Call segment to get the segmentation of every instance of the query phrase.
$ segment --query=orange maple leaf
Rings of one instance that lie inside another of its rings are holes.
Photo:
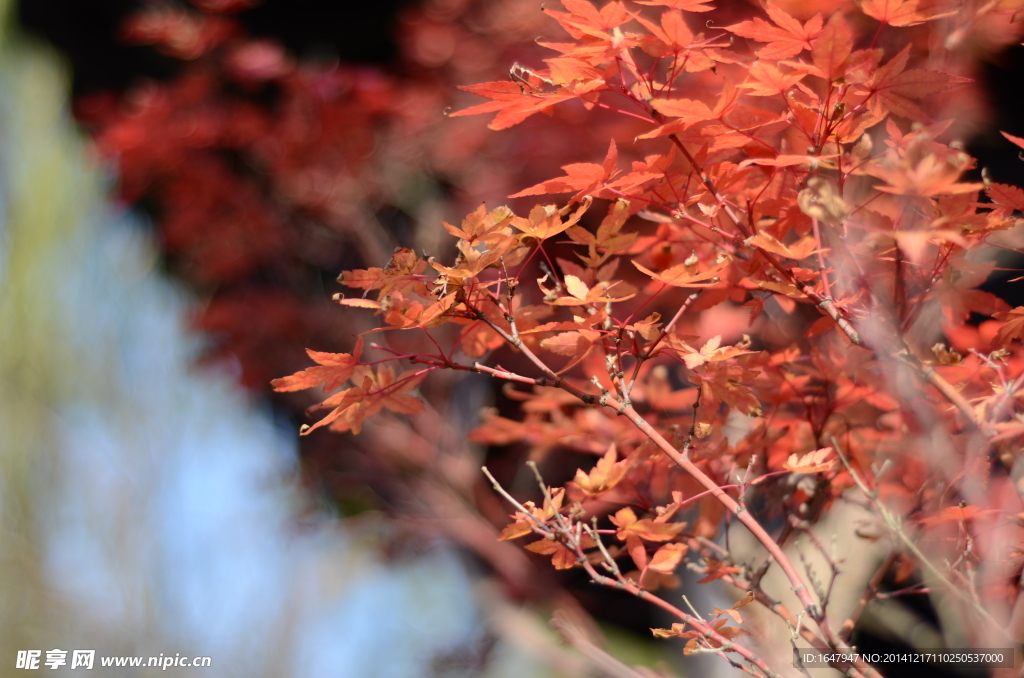
[[[578,306],[597,303],[605,303],[622,301],[632,298],[634,294],[618,297],[609,296],[607,292],[612,285],[606,282],[600,282],[591,289],[577,277],[572,275],[565,275],[565,288],[568,293],[567,296],[560,297],[550,302],[555,305],[572,306]]]
[[[741,568],[734,566],[727,565],[711,558],[705,558],[707,574],[696,583],[706,583],[714,581],[723,577],[742,572]],[[724,625],[725,620],[721,620]]]
[[[592,4],[586,0],[562,0],[562,6],[570,12],[563,12],[543,8],[543,12],[554,18],[575,40],[582,40],[588,37],[612,41],[612,35],[609,31],[629,21],[631,17],[623,3],[618,0],[613,0],[599,10]]]
[[[693,12],[703,12],[712,11],[716,8],[707,4],[713,0],[636,0],[638,4],[650,6],[664,6],[672,9]]]
[[[732,259],[725,259],[712,268],[702,272],[691,272],[691,267],[683,263],[670,268],[660,273],[653,272],[635,261],[632,262],[635,267],[655,280],[673,286],[687,288],[712,287],[720,283],[718,276],[730,266]]]
[[[555,85],[572,85],[589,91],[604,85],[604,72],[582,59],[572,56],[563,56],[543,60],[549,65],[548,80]]]
[[[1024,190],[1018,187],[989,181],[985,183],[985,191],[994,204],[1002,208],[1024,212]]]
[[[879,21],[893,26],[902,27],[917,25],[932,20],[956,14],[959,8],[944,8],[939,3],[921,2],[921,0],[865,0],[861,5],[861,12]]]
[[[497,266],[504,257],[506,261],[511,251],[519,246],[518,239],[510,234],[510,229],[503,228],[495,237],[487,248],[481,251],[468,240],[460,240],[457,245],[459,253],[454,266],[448,267],[440,264],[432,258],[429,263],[440,276],[434,285],[443,290],[449,285],[454,284],[459,287],[467,280],[476,276],[487,268]]]
[[[664,574],[673,574],[681,561],[682,557],[688,552],[688,545],[677,543],[673,543],[661,546],[651,559],[648,568]]]
[[[651,314],[644,319],[624,326],[624,330],[635,332],[648,341],[654,340],[660,333],[661,315],[656,312]]]
[[[392,366],[383,365],[375,370],[372,366],[360,366],[355,370],[352,381],[359,385],[334,394],[321,404],[321,408],[333,408],[329,414],[315,424],[300,430],[300,435],[307,435],[319,428],[328,425],[335,431],[359,433],[365,420],[385,409],[401,414],[412,415],[422,411],[423,402],[405,392],[414,389],[426,375],[426,370],[404,372],[396,378]]]
[[[1014,339],[1018,339],[1024,336],[1024,307],[1017,307],[1009,311],[995,314],[994,318],[1007,321],[1000,328],[993,340],[994,346],[1004,346]]]
[[[578,331],[582,329],[591,329],[596,325],[600,324],[608,317],[603,311],[599,311],[593,315],[589,315],[585,318],[576,317],[571,321],[559,321],[543,324],[528,330],[524,330],[519,333],[524,334],[554,331]]]
[[[817,241],[814,237],[809,235],[802,238],[791,245],[787,246],[766,232],[762,232],[746,240],[747,244],[773,254],[796,260],[801,260],[806,258],[817,251]]]
[[[812,59],[818,75],[826,80],[835,81],[841,78],[845,73],[845,66],[851,54],[854,43],[854,35],[849,25],[844,18],[841,12],[835,12],[817,38],[812,41]]]
[[[616,536],[623,541],[630,537],[637,537],[647,541],[656,542],[664,542],[671,541],[685,527],[685,523],[671,522],[660,520],[664,517],[638,519],[632,508],[627,507],[620,510],[610,517],[611,522],[617,527]]]
[[[716,403],[723,402],[751,416],[761,416],[760,404],[748,384],[757,373],[747,369],[742,365],[718,361],[720,362],[709,362],[699,367],[704,374],[695,373],[689,376],[690,381],[700,387],[702,407],[706,402],[711,409]],[[738,360],[742,360],[744,356],[740,356]]]
[[[319,352],[307,349],[307,353],[319,366],[307,368],[292,375],[273,380],[271,384],[277,392],[286,392],[303,390],[322,385],[325,392],[333,391],[348,381],[359,362],[364,340],[360,335],[352,354],[343,353],[339,354]]]
[[[875,190],[900,195],[931,197],[943,195],[972,194],[985,186],[981,183],[959,183],[958,179],[971,165],[972,159],[962,152],[930,142],[920,134],[918,139],[912,142],[904,156],[892,149],[882,158],[870,162],[864,166],[865,173],[881,178],[889,185],[876,185]]]
[[[542,340],[540,344],[544,349],[560,355],[573,356],[580,356],[588,351],[600,336],[599,332],[592,330],[581,330],[560,333]]]
[[[823,19],[820,13],[816,14],[804,24],[780,8],[769,1],[765,6],[765,10],[775,25],[771,24],[760,18],[756,18],[726,27],[725,29],[738,35],[769,44],[755,52],[758,57],[766,59],[784,59],[794,57],[806,49],[813,48],[810,41],[818,36],[823,27]]]
[[[631,508],[627,507],[620,510],[610,518],[611,522],[617,526],[616,537],[625,542],[626,548],[638,569],[643,570],[649,565],[644,540],[654,542],[664,542],[671,541],[685,527],[685,523],[671,523],[667,522],[673,513],[668,512],[654,519],[648,518],[640,520]]]
[[[593,163],[573,163],[562,167],[566,176],[545,181],[511,195],[508,197],[515,198],[536,195],[566,193],[572,191],[578,191],[570,200],[574,202],[580,200],[583,196],[592,193],[597,193],[599,188],[609,181],[613,175],[618,157],[617,147],[612,139],[604,162],[600,165]]]
[[[526,545],[523,547],[528,550],[539,554],[552,556],[552,562],[555,568],[559,570],[571,569],[576,563],[576,554],[560,542],[544,538]]]
[[[644,46],[646,50],[654,49],[659,56],[679,53],[686,49],[694,40],[694,36],[685,22],[681,12],[677,10],[667,10],[662,15],[660,25],[646,19],[638,15],[633,16],[658,40],[658,44]]]
[[[800,165],[809,165],[816,164],[822,160],[838,157],[839,153],[815,156],[809,155],[782,154],[772,157],[762,157],[748,158],[740,162],[738,166],[740,169],[752,165],[782,167],[788,167]]]
[[[701,101],[690,99],[682,98],[680,99],[655,99],[650,102],[653,109],[666,116],[679,119],[679,122],[693,124],[711,119],[712,111],[708,105]]]
[[[602,493],[612,488],[622,480],[636,459],[635,454],[621,461],[616,461],[617,457],[616,448],[613,442],[605,454],[588,474],[580,469],[577,470],[574,480],[575,484],[588,495],[594,495]]]
[[[568,91],[546,92],[517,82],[507,81],[495,81],[476,85],[460,86],[458,88],[493,100],[492,101],[448,114],[450,118],[496,112],[497,114],[488,127],[494,130],[506,129],[519,123],[534,114],[548,109],[556,104],[575,98],[578,94]]]
[[[637,139],[649,139],[676,133],[689,128],[701,122],[720,119],[731,111],[735,106],[739,93],[729,78],[724,78],[720,97],[714,108],[710,110],[704,102],[688,99],[654,99],[650,103],[653,109],[661,114],[675,119],[637,137]],[[634,162],[634,171],[638,168]],[[709,134],[706,129],[702,134]],[[656,159],[662,156],[651,156]]]
[[[404,289],[408,287],[414,287],[426,295],[426,286],[417,278],[427,267],[427,262],[419,258],[413,250],[407,248],[403,248],[396,251],[385,268],[373,268],[344,271],[338,280],[347,286],[366,290],[379,290],[379,298],[385,297],[394,289]]]
[[[682,351],[684,362],[688,368],[692,369],[700,365],[710,362],[717,362],[748,353],[745,349],[734,346],[721,346],[721,335],[717,335],[708,340],[700,350],[695,349],[674,335],[668,339],[671,346]]]
[[[754,80],[737,85],[737,88],[745,89],[751,96],[774,96],[786,92],[808,74],[806,72],[796,71],[789,73],[784,73],[774,65],[764,60],[758,60],[749,68],[748,73]]]
[[[472,244],[479,242],[488,243],[488,244],[500,241],[510,232],[507,226],[515,215],[507,206],[501,206],[488,213],[486,209],[486,205],[482,203],[478,208],[464,218],[459,228],[442,221],[443,226],[451,234]]]
[[[543,240],[563,232],[577,223],[591,204],[589,197],[585,197],[582,204],[564,223],[560,217],[565,210],[560,210],[554,205],[537,205],[532,208],[527,218],[516,217],[511,221],[512,226],[521,231],[524,236],[532,237],[538,240]]]
[[[425,305],[418,301],[407,302],[397,291],[391,298],[391,303],[384,317],[390,327],[384,329],[408,329],[420,327],[431,328],[444,323],[449,318],[443,315],[454,305],[458,292],[453,291],[430,304]]]
[[[636,242],[639,234],[635,232],[622,234],[620,230],[630,216],[630,202],[621,198],[610,205],[608,213],[594,235],[580,226],[575,226],[567,230],[567,234],[576,242],[588,246],[589,251],[587,255],[577,255],[589,267],[598,268],[614,254],[626,250]]]

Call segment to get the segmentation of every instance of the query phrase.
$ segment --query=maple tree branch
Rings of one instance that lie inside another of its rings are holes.
[[[506,299],[508,306],[502,303],[497,295],[489,289],[485,287],[484,289],[510,326],[510,335],[514,342],[521,342],[514,316],[511,310],[511,303],[513,298],[515,287],[514,283],[507,286]]]
[[[697,172],[704,185],[740,231],[749,236],[740,219],[725,199],[718,191],[713,182],[707,174],[702,166],[698,165],[695,159],[676,134],[668,134],[669,138],[689,162],[693,170]],[[665,117],[651,107],[650,112],[653,119],[660,125],[665,125]]]
[[[483,321],[508,343],[521,351],[529,360],[549,377],[551,381],[548,385],[561,388],[575,396],[586,404],[592,405],[598,403],[598,396],[584,391],[566,382],[553,370],[519,339],[513,337],[481,312],[476,311],[477,319]]]
[[[648,345],[636,355],[636,362],[628,385],[623,392],[623,397],[628,397],[639,374],[639,372],[643,364],[647,359],[651,358],[654,351],[671,331],[674,326],[699,295],[699,290],[692,293],[685,299],[669,322],[664,326],[653,343]]]
[[[716,204],[720,205],[723,210],[729,217],[737,228],[748,238],[751,234],[747,232],[740,218],[733,210],[732,207],[717,190],[713,182],[701,166],[697,164],[695,159],[676,134],[670,134],[669,137],[680,150],[691,164],[694,170],[697,171],[702,182],[716,200]]]
[[[993,433],[986,424],[978,415],[968,401],[962,396],[958,390],[938,373],[933,366],[924,364],[910,349],[904,340],[904,350],[900,352],[899,357],[902,361],[913,369],[922,377],[936,388],[940,393],[944,397],[962,413],[971,427],[982,431],[991,437]]]
[[[642,355],[638,356],[638,360],[645,360],[651,357],[654,351],[671,331],[682,316],[699,296],[700,292],[699,290],[690,294],[682,303],[674,315],[670,320],[663,328],[653,343],[643,349]]]
[[[944,589],[970,606],[998,632],[1007,640],[1012,640],[1000,623],[973,598],[952,582],[945,575],[919,548],[903,529],[902,522],[899,517],[882,504],[876,491],[871,490],[866,483],[852,466],[837,441],[833,436],[832,441],[834,449],[857,486],[874,507],[890,530],[923,567],[943,585]]]
[[[792,633],[796,633],[816,649],[826,651],[833,650],[826,641],[817,635],[808,627],[802,624],[799,619],[794,616],[783,603],[767,595],[764,591],[727,574],[718,574],[717,578],[741,591],[753,596],[755,601],[784,621]],[[863,678],[865,674],[853,665],[836,662],[833,667],[845,673],[850,678]],[[713,570],[688,561],[686,568],[698,574],[710,574]]]
[[[557,383],[547,378],[534,378],[522,376],[508,371],[489,367],[478,362],[474,362],[473,366],[465,368],[473,371],[490,374],[495,377],[501,379],[539,386],[557,386]],[[465,366],[457,366],[462,369]]]
[[[584,630],[561,615],[556,613],[550,623],[567,642],[604,674],[610,678],[649,678],[648,674],[637,671],[601,648],[591,641]]]
[[[533,523],[533,527],[543,536],[551,536],[552,532],[546,523],[537,518],[534,514],[505,490],[489,471],[486,466],[482,466],[481,470],[491,483],[496,492],[497,492],[517,509],[521,513]]]
[[[818,247],[817,256],[820,272],[820,278],[822,283],[822,287],[825,298],[832,298],[829,280],[827,275],[826,264],[822,250],[823,246],[823,241],[821,235],[821,230],[819,226],[819,222],[816,217],[812,217],[812,225],[814,236],[817,242]]]
[[[830,646],[840,651],[849,650],[848,645],[839,638],[830,627],[824,613],[811,596],[806,584],[800,576],[789,559],[774,540],[747,510],[727,493],[688,458],[688,455],[677,450],[640,415],[629,405],[621,404],[609,397],[606,404],[609,408],[615,409],[627,417],[653,442],[669,457],[701,484],[746,527],[765,548],[778,564],[790,582],[795,593],[809,616],[818,624],[828,641]],[[857,668],[869,676],[878,676],[877,672],[867,665],[856,664]]]
[[[535,530],[548,538],[555,538],[576,555],[577,561],[589,575],[593,583],[624,591],[645,600],[669,613],[692,627],[702,635],[720,645],[712,651],[724,657],[727,651],[735,652],[760,670],[766,678],[773,678],[777,676],[761,659],[748,649],[719,634],[715,629],[702,620],[689,614],[639,587],[623,576],[614,560],[603,546],[597,533],[580,522],[574,528],[557,509],[552,516],[556,523],[554,528],[538,518],[503,488],[486,467],[480,468],[496,491],[532,522]],[[584,528],[595,540],[610,570],[617,577],[611,578],[599,573],[590,561],[582,545],[580,534]],[[531,462],[530,466],[537,479],[545,499],[545,505],[555,506],[550,493],[535,464]]]
[[[742,523],[747,527],[782,569],[806,612],[818,624],[830,646],[840,651],[850,649],[830,628],[825,613],[812,598],[806,584],[779,546],[749,512],[727,493],[688,458],[689,445],[695,431],[696,419],[696,407],[690,434],[683,452],[678,451],[639,414],[628,402],[620,402],[608,393],[603,393],[599,404],[609,407],[624,415],[668,456],[702,485]],[[553,386],[560,387],[578,397],[586,404],[595,404],[597,397],[582,391],[564,382],[541,360],[520,341],[516,343],[511,336],[489,318],[477,311],[478,318],[483,320],[507,342],[520,349],[536,365],[556,380]],[[877,673],[866,664],[862,666],[858,663],[855,667],[867,676],[878,677]]]
[[[624,591],[654,604],[692,627],[704,636],[718,643],[719,647],[708,648],[709,651],[722,657],[731,662],[724,652],[733,650],[769,677],[776,675],[763,661],[746,648],[726,638],[697,616],[688,613],[660,598],[652,595],[623,576],[614,560],[604,547],[596,533],[583,525],[596,541],[610,571],[615,575],[614,579],[600,574],[586,556],[578,539],[569,547],[577,553],[578,561],[590,576],[593,582]]]
[[[988,428],[995,429],[995,424],[999,423],[1000,419],[1004,416],[1012,405],[1015,395],[1024,384],[1024,370],[1019,376],[1006,388],[1000,398],[990,410],[990,420],[988,424]],[[1007,469],[1012,469],[1015,460],[1013,454],[1008,451],[1001,451],[999,455],[1002,462]],[[988,441],[989,448],[998,442],[997,440],[998,436],[994,434]]]
[[[767,558],[754,572],[751,576],[749,581],[753,590],[759,590],[761,581],[769,569],[772,562],[772,558]],[[793,532],[795,528],[788,520],[783,526],[781,533],[776,541],[780,546],[784,546],[789,537]]]
[[[724,657],[727,651],[735,652],[760,670],[769,678],[777,676],[765,662],[748,649],[723,636],[705,622],[658,597],[653,595],[633,584],[627,579],[614,579],[599,573],[587,559],[581,548],[576,553],[582,559],[580,563],[594,582],[612,588],[624,591],[649,602],[688,624],[705,637],[718,643],[720,647],[710,650]]]

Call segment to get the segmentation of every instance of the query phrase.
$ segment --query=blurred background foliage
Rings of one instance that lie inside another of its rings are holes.
[[[501,133],[490,132],[483,118],[445,118],[442,112],[471,103],[455,86],[506,77],[511,63],[534,64],[548,54],[533,39],[560,40],[535,0],[437,0],[377,2],[202,0],[150,4],[134,0],[24,0],[5,14],[62,50],[66,61],[9,27],[0,60],[3,225],[0,376],[2,469],[5,657],[22,648],[93,647],[106,654],[209,653],[228,675],[431,675],[542,675],[599,675],[606,657],[562,648],[543,622],[557,607],[562,633],[606,646],[635,663],[663,661],[644,634],[661,623],[647,607],[589,587],[576,573],[555,576],[545,562],[495,538],[508,513],[479,482],[477,469],[484,460],[520,496],[532,491],[521,448],[467,444],[479,405],[513,406],[487,379],[439,379],[424,387],[431,409],[413,421],[382,418],[357,438],[324,432],[294,442],[314,394],[270,394],[268,381],[307,366],[304,350],[347,351],[370,318],[338,311],[330,301],[341,269],[384,265],[396,245],[450,258],[441,220],[456,223],[480,203],[528,206],[505,196],[560,173],[561,164],[603,157],[607,137],[633,138],[637,125],[628,119],[568,107]],[[951,49],[977,85],[956,104],[958,131],[997,180],[1014,182],[998,128],[1021,136],[1020,88],[988,86],[1019,73],[1022,51],[1015,32],[995,24],[974,27]],[[753,11],[750,3],[722,1],[714,19],[723,26]],[[546,467],[551,482],[571,473],[580,457],[563,456]],[[790,12],[809,14],[822,4],[792,0]],[[681,249],[661,253],[667,266],[686,257]],[[621,148],[624,159],[641,159],[642,147]]]
[[[472,577],[453,550],[424,542],[412,553],[387,553],[393,530],[375,519],[344,526],[317,517],[297,485],[294,431],[239,388],[233,376],[219,369],[195,369],[205,342],[186,326],[195,298],[158,272],[159,250],[138,217],[107,203],[108,179],[88,157],[69,114],[67,67],[53,52],[10,28],[10,6],[5,3],[0,62],[0,198],[4,213],[0,233],[0,438],[0,625],[4,676],[12,673],[17,650],[95,649],[102,655],[209,655],[214,671],[177,669],[180,675],[267,676],[389,675],[520,675],[533,672],[530,655],[493,642],[472,595]],[[154,669],[110,670],[96,668],[101,675],[154,675]]]

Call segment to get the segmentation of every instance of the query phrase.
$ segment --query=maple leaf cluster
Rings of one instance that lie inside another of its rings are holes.
[[[355,432],[371,411],[413,412],[409,391],[430,372],[478,372],[506,381],[505,397],[521,404],[519,419],[488,412],[470,438],[479,443],[523,446],[538,464],[567,449],[598,458],[561,487],[540,482],[545,504],[520,503],[495,480],[493,486],[518,508],[501,539],[539,536],[526,549],[550,557],[555,569],[586,568],[592,579],[638,595],[678,583],[676,569],[685,567],[739,588],[788,622],[805,613],[817,624],[803,636],[815,646],[847,651],[849,641],[828,624],[826,590],[800,573],[781,548],[800,525],[812,524],[838,500],[859,492],[875,511],[879,528],[863,539],[888,539],[896,561],[936,579],[991,631],[998,623],[992,605],[1020,575],[1019,526],[997,517],[1024,509],[1011,479],[1024,429],[1017,416],[1024,371],[1021,311],[979,287],[995,267],[989,245],[1015,243],[1022,191],[1006,184],[964,178],[976,166],[943,117],[948,94],[971,81],[897,32],[953,16],[963,10],[911,2],[869,2],[798,16],[769,1],[762,15],[725,25],[704,19],[712,3],[677,0],[592,4],[586,0],[562,0],[563,10],[543,9],[569,35],[569,42],[540,42],[555,53],[536,68],[516,65],[508,79],[462,87],[489,100],[450,115],[495,114],[489,127],[504,131],[566,106],[620,115],[642,128],[633,138],[612,138],[602,161],[565,163],[560,174],[508,196],[545,198],[527,209],[479,207],[447,232],[458,241],[454,261],[399,249],[385,267],[345,271],[339,281],[363,296],[335,295],[338,304],[371,310],[388,340],[369,345],[382,358],[365,364],[359,354],[311,354],[320,365],[274,383],[280,389],[353,383],[322,403],[331,412],[315,425]],[[751,532],[788,581],[802,609],[787,611],[762,590],[759,575],[716,546],[725,514]],[[764,660],[737,642],[745,629],[707,621],[660,601],[681,623],[656,635],[689,637],[687,651],[733,652],[752,671],[766,671]],[[770,533],[752,513],[749,498],[764,491],[776,498],[769,514],[790,516],[783,532]],[[400,378],[356,371],[384,361],[410,365]],[[876,675],[863,661],[834,664],[859,675]],[[1011,17],[1014,9],[992,6],[967,18],[976,23],[986,11]],[[943,462],[935,462],[935,439],[941,438]],[[936,575],[936,552],[950,565]],[[945,538],[951,524],[958,525],[960,538]]]
[[[411,11],[401,25],[406,74],[298,61],[273,42],[246,37],[230,15],[249,2],[195,2],[199,11],[160,6],[145,11],[125,26],[125,36],[188,62],[176,80],[78,103],[79,116],[120,169],[122,197],[156,204],[159,232],[171,266],[209,300],[197,321],[254,387],[300,368],[303,346],[314,365],[272,382],[292,406],[326,414],[302,429],[309,460],[340,456],[317,428],[348,434],[370,476],[387,476],[391,503],[440,518],[448,537],[472,548],[521,593],[538,581],[510,541],[536,536],[526,547],[561,569],[584,568],[593,580],[650,601],[679,620],[655,636],[686,638],[686,652],[715,652],[763,676],[773,671],[744,626],[763,607],[817,648],[846,649],[851,636],[828,619],[828,587],[795,567],[785,549],[843,500],[867,504],[875,521],[850,537],[889,546],[878,580],[891,575],[910,594],[951,595],[975,624],[963,632],[981,645],[1020,593],[1022,504],[1014,481],[1022,424],[1024,310],[980,288],[998,266],[995,252],[1017,249],[1024,191],[980,172],[963,146],[972,113],[969,54],[1019,40],[1019,2],[953,5],[895,0],[811,4],[768,2],[761,8],[707,0],[563,1],[561,9],[508,0],[459,5],[437,1]],[[468,440],[532,462],[557,477],[568,451],[594,458],[556,484],[513,488],[516,496],[541,489],[541,507],[494,487],[515,507],[512,524],[498,535],[472,468],[478,458],[449,430],[442,406],[467,372],[503,381],[500,408],[486,410]],[[679,584],[684,569],[737,590],[743,605],[697,616],[650,594]],[[729,523],[750,532],[767,554],[758,568],[723,539]],[[341,269],[343,315],[322,301],[322,278]],[[761,578],[778,569],[798,602],[790,610]],[[441,117],[456,84],[484,101]],[[507,78],[470,85],[517,59]],[[874,668],[839,663],[851,675],[873,675]],[[531,42],[557,25],[568,37]],[[1024,141],[1004,132],[1007,153]]]

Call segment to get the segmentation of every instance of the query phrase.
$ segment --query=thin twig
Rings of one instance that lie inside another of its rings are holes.
[[[901,519],[886,508],[878,498],[877,492],[871,490],[852,466],[841,449],[837,440],[833,436],[832,440],[833,446],[845,467],[858,487],[870,501],[891,531],[911,554],[917,559],[919,563],[939,581],[946,590],[970,606],[999,633],[1006,639],[1010,639],[1005,630],[989,612],[945,576],[938,568],[920,549],[906,533],[903,529]]]

